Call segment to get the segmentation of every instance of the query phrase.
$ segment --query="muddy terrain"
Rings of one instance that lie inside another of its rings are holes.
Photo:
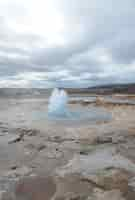
[[[107,120],[102,119],[98,121],[91,122],[90,120],[69,123],[53,122],[46,119],[42,114],[47,112],[48,99],[40,98],[23,99],[3,98],[0,99],[0,199],[3,200],[109,200],[135,200],[135,98],[131,98],[124,96],[103,96],[76,98],[70,98],[69,105],[70,109],[74,108],[79,109],[90,109],[94,107],[104,109],[112,117]]]

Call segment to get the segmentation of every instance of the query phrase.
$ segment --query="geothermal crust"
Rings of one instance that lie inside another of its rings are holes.
[[[34,114],[40,111],[47,113],[47,103],[42,99],[0,99],[0,105],[1,109],[0,116],[0,200],[45,200],[53,199],[74,200],[78,199],[97,200],[134,200],[135,196],[135,108],[134,104],[127,104],[128,98],[126,103],[118,101],[111,102],[100,96],[98,99],[93,102],[77,101],[69,104],[70,110],[74,107],[78,108],[82,107],[89,109],[93,107],[106,109],[112,116],[111,120],[107,121],[102,120],[96,123],[84,122],[76,124],[66,124],[48,121],[41,118],[37,119]]]

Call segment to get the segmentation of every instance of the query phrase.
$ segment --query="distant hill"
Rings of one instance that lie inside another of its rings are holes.
[[[81,93],[87,92],[86,93],[104,94],[113,94],[117,93],[120,94],[135,94],[135,83],[133,84],[115,84],[103,85],[92,87],[81,89],[68,89],[69,93],[72,92],[70,93],[75,93],[73,92],[77,93],[80,92],[78,93],[82,92]]]
[[[109,93],[113,93],[128,94],[135,94],[135,84],[111,84],[113,85],[109,85],[94,87],[90,89],[94,90],[95,92],[104,93],[102,94]]]
[[[93,87],[77,89],[70,88],[66,88],[69,94],[80,94],[78,93],[84,94],[88,93],[93,94],[101,94],[105,95],[110,94],[135,94],[135,84],[110,84],[108,85],[102,85]],[[36,88],[0,88],[0,98],[45,98],[49,96],[50,96],[52,89]]]

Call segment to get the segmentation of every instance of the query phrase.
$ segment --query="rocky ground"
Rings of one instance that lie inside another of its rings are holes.
[[[42,99],[29,99],[25,100],[5,99],[0,99],[0,107],[1,111],[0,116],[0,199],[3,200],[109,200],[135,200],[135,106],[133,103],[115,102],[116,103],[104,101],[104,98],[99,98],[94,102],[82,101],[78,103],[73,101],[71,106],[84,106],[89,109],[92,106],[100,107],[106,109],[112,116],[111,120],[107,121],[102,120],[94,123],[85,122],[76,124],[71,124],[51,123],[42,119],[33,118],[34,112],[40,111],[47,112],[46,102]]]

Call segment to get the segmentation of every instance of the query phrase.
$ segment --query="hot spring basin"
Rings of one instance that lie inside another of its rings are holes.
[[[42,120],[50,122],[64,123],[78,123],[76,124],[83,122],[93,123],[102,122],[107,122],[111,120],[112,118],[111,113],[109,112],[105,109],[97,107],[84,108],[83,106],[81,107],[80,105],[80,108],[75,108],[69,109],[69,112],[65,114],[63,113],[60,115],[54,114],[50,114],[47,112],[42,111],[34,112],[33,115],[33,120],[38,121]]]
[[[69,97],[66,91],[62,89],[56,89],[58,88],[54,89],[50,98],[49,97],[49,101],[47,115],[41,112],[36,115],[40,117],[45,119],[45,118],[50,121],[59,121],[60,123],[65,122],[75,122],[86,121],[93,122],[102,121],[106,121],[110,120],[111,115],[106,111],[100,108],[94,107],[89,108],[91,109],[85,109],[84,107],[80,107],[76,109],[74,108],[76,107],[69,107],[68,101]]]

